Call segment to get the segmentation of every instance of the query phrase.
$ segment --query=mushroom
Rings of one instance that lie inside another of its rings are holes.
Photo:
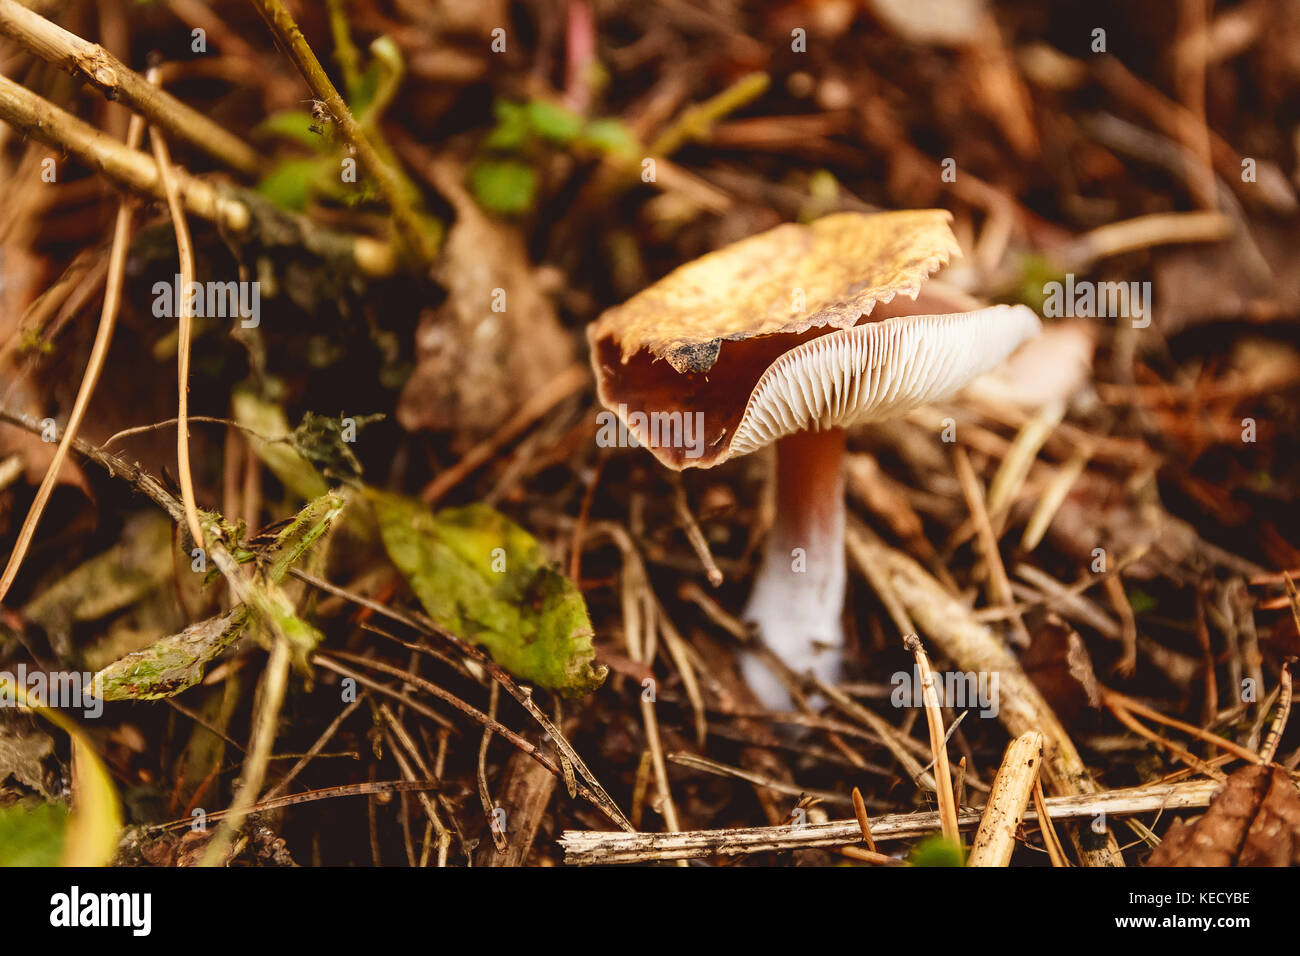
[[[959,251],[944,209],[873,214],[840,213],[804,225],[785,224],[703,256],[677,269],[624,303],[603,313],[587,330],[599,399],[659,461],[670,469],[709,468],[769,445],[776,445],[776,515],[744,615],[770,649],[797,673],[809,670],[830,683],[840,679],[843,638],[841,621],[845,587],[844,429],[897,416],[916,406],[943,398],[994,367],[1041,327],[1036,314],[1022,305],[981,308],[971,297],[926,279]],[[764,704],[776,710],[790,706],[784,684],[747,650],[741,660],[744,677]]]

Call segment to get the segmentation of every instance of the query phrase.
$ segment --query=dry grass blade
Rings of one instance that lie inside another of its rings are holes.
[[[957,811],[947,752],[947,738],[944,732],[942,711],[928,657],[919,638],[913,634],[904,638],[905,647],[913,653],[917,666],[922,688],[932,753],[940,820],[943,833],[950,841],[960,843],[960,832],[957,820]]]
[[[1054,867],[1066,867],[1070,865],[1062,845],[1056,832],[1042,787],[1041,776],[1034,780],[1033,789],[1033,797],[1041,835],[1047,852]]]
[[[57,448],[18,535],[0,580],[0,603],[4,600],[27,553],[39,522],[70,450],[74,442],[102,371],[112,339],[121,300],[121,293],[129,241],[133,205],[125,196],[119,203],[114,228],[100,319],[91,353],[68,421],[63,430]],[[127,147],[135,151],[142,139],[144,124],[141,118],[132,116],[127,137]]]
[[[178,477],[186,520],[195,547],[204,548],[205,542],[196,504],[190,459],[188,426],[190,349],[193,327],[192,303],[189,291],[194,280],[194,256],[189,230],[165,140],[159,126],[150,126],[150,141],[173,224],[179,261],[180,290],[179,301],[177,357],[178,399],[177,424],[177,447]],[[157,68],[149,70],[149,82],[157,81]]]
[[[975,473],[965,449],[956,445],[953,450],[955,469],[968,505],[980,541],[982,553],[988,569],[990,595],[994,602],[1008,610],[1017,637],[1023,647],[1031,643],[1027,631],[1016,607],[1009,582],[999,549],[996,533]]]
[[[276,735],[279,715],[287,687],[291,656],[289,640],[281,634],[272,638],[272,647],[258,690],[251,741],[235,797],[220,825],[205,849],[201,863],[204,867],[221,865],[231,841],[255,803],[260,792]]]

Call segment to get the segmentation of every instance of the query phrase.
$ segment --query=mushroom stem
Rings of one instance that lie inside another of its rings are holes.
[[[845,432],[841,429],[797,432],[777,441],[776,516],[744,617],[756,625],[763,643],[797,673],[810,671],[829,683],[839,681],[842,658],[843,633],[841,620],[846,580],[844,541],[845,514],[844,477]],[[745,653],[741,660],[743,675],[762,703],[771,709],[789,709],[791,701],[783,683],[755,653]]]

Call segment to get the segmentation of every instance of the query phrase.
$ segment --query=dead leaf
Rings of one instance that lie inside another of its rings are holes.
[[[436,277],[447,290],[446,304],[423,312],[416,334],[417,367],[403,388],[395,414],[400,425],[408,431],[454,429],[479,437],[491,433],[536,392],[574,361],[573,343],[531,269],[524,240],[516,227],[488,218],[463,188],[463,169],[448,160],[439,160],[431,170],[431,177],[458,214],[449,233]]]
[[[1067,726],[1075,729],[1091,727],[1095,723],[1100,703],[1099,687],[1089,655],[1078,632],[1057,615],[1050,612],[1041,624],[1033,629],[1031,644],[1021,656],[1021,662],[1027,675]]]
[[[1253,765],[1235,772],[1202,817],[1190,826],[1176,819],[1145,865],[1151,867],[1286,866],[1300,863],[1300,793],[1284,769],[1275,765]]]
[[[12,712],[8,714],[0,714],[0,785],[4,785],[8,777],[22,787],[38,792],[48,798],[54,798],[56,788],[43,762],[54,753],[54,742],[51,736],[33,725],[32,720],[28,717]]]

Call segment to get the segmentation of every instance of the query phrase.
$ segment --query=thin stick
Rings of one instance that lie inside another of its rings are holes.
[[[335,735],[342,724],[355,710],[360,704],[363,698],[358,696],[334,718],[324,731],[281,780],[266,792],[265,799],[273,799],[282,793],[311,760],[315,758],[331,738]]]
[[[1164,748],[1190,767],[1222,784],[1227,781],[1227,775],[1176,743],[1160,736],[1137,720],[1121,702],[1103,692],[1103,702],[1119,721],[1136,733],[1155,744]]]
[[[435,684],[384,662],[336,651],[333,655],[367,666],[403,680],[443,700],[509,741],[557,776],[562,776],[562,770],[549,756],[527,740],[476,708]],[[633,828],[603,788],[595,792],[579,783],[576,791],[594,805],[600,808],[612,821],[628,830]],[[314,663],[339,671],[339,666],[328,657],[318,654],[313,659]],[[590,780],[585,764],[575,761],[575,765]],[[557,729],[551,736],[558,745],[562,738]],[[546,725],[554,726],[547,718]],[[420,649],[413,644],[412,649]]]
[[[289,573],[313,586],[371,609],[420,633],[439,636],[453,645],[458,652],[479,664],[542,726],[560,752],[590,784],[593,791],[592,802],[603,810],[621,828],[631,832],[634,828],[557,726],[542,712],[534,700],[530,689],[526,692],[484,652],[448,631],[439,628],[424,616],[415,618],[393,610],[378,602],[352,593],[329,582],[292,567]],[[436,657],[441,656],[431,648],[407,642],[398,642],[409,649]],[[532,755],[539,752],[524,740],[522,748]],[[512,741],[523,740],[504,728],[505,734]],[[554,763],[538,759],[550,768],[555,768]],[[404,679],[410,680],[411,675],[397,672]],[[461,710],[464,703],[457,700],[456,704]],[[379,666],[377,662],[367,661],[372,666]]]
[[[0,31],[28,50],[101,91],[107,99],[120,102],[159,127],[203,151],[216,160],[249,176],[258,176],[264,165],[260,156],[247,144],[220,125],[159,88],[120,62],[101,46],[82,39],[13,0],[0,0]]]
[[[394,781],[378,781],[343,785],[281,796],[261,801],[250,808],[250,812],[261,813],[320,800],[344,797],[431,790],[436,791],[444,785],[438,780],[398,780]],[[188,816],[180,819],[144,827],[146,831],[159,832],[193,826],[194,820]],[[218,810],[205,814],[208,821],[221,820],[230,814],[232,810]]]
[[[881,717],[851,698],[837,687],[814,677],[818,690],[847,715],[862,722],[876,734],[881,742],[898,761],[919,788],[937,790],[937,785],[933,775],[910,753],[905,749],[904,741],[911,741],[908,737]]]
[[[679,519],[682,523],[688,540],[704,568],[710,584],[716,588],[723,583],[724,577],[713,557],[707,541],[698,523],[690,509],[684,486],[679,476],[674,476],[675,491],[674,504]]]
[[[141,194],[158,199],[166,199],[156,164],[147,154],[126,147],[115,139],[47,101],[9,78],[0,75],[0,117],[24,133],[54,148],[67,152],[84,165]],[[237,233],[246,230],[252,221],[247,207],[228,198],[220,189],[194,176],[178,173],[183,198],[192,213],[210,221],[222,223]]]
[[[188,528],[196,547],[203,548],[205,544],[195,499],[189,451],[188,404],[190,349],[193,324],[188,291],[194,278],[194,259],[190,235],[166,144],[159,126],[150,126],[150,139],[174,229],[179,259],[180,289],[180,314],[178,318],[178,370],[177,455],[181,498]],[[157,72],[156,68],[149,70],[149,81],[156,80]]]
[[[477,780],[479,796],[493,842],[498,853],[504,853],[509,849],[505,831],[498,825],[487,779],[486,768],[486,759],[492,735],[491,729],[485,728],[480,744],[477,761]],[[488,715],[495,719],[499,698],[499,685],[494,682],[491,686]]]
[[[313,662],[345,677],[351,678],[361,685],[397,701],[413,712],[418,713],[434,722],[445,732],[454,732],[456,728],[454,723],[444,716],[426,705],[389,686],[343,666],[331,660],[317,656],[313,658]]]
[[[392,739],[406,751],[425,778],[441,778],[441,772],[432,773],[406,729],[387,705],[380,704],[377,709],[387,724]],[[438,835],[439,867],[445,867],[448,847],[451,841],[450,831],[442,822],[432,798],[422,791],[418,796],[424,809],[430,825]],[[390,751],[405,779],[410,780],[419,779],[397,745],[393,746]]]
[[[887,855],[853,846],[839,848],[838,851],[842,856],[859,861],[881,865],[902,866],[904,862]]]
[[[828,823],[714,830],[685,831],[677,834],[621,833],[609,831],[564,831],[559,841],[565,852],[565,863],[581,865],[648,862],[656,860],[707,858],[711,856],[737,856],[770,851],[840,846],[857,842],[862,834],[856,818]],[[1185,783],[1150,785],[1095,794],[1083,794],[1048,798],[1045,805],[1055,819],[1074,819],[1094,817],[1103,813],[1110,816],[1207,806],[1221,787],[1214,780],[1198,780]],[[879,816],[872,823],[872,833],[877,842],[914,838],[934,832],[940,825],[938,812],[908,813]],[[963,828],[977,827],[983,810],[961,811],[958,821]],[[1025,819],[1038,820],[1036,812],[1028,811]]]
[[[323,101],[348,143],[355,151],[362,165],[370,171],[393,214],[399,234],[419,262],[431,262],[437,253],[437,242],[426,223],[422,222],[412,202],[419,193],[397,167],[382,158],[323,68],[292,15],[281,0],[253,0],[253,4],[299,70],[316,97]]]
[[[1128,678],[1135,674],[1137,666],[1137,652],[1138,635],[1135,615],[1125,590],[1119,572],[1104,577],[1104,586],[1113,607],[1120,618],[1123,655],[1114,666],[1114,672]]]
[[[718,762],[698,755],[681,752],[676,752],[668,755],[668,759],[675,764],[725,777],[743,780],[756,786],[766,788],[797,798],[802,796],[815,797],[820,801],[841,804],[849,802],[842,793],[830,791],[814,790],[793,784],[785,783],[768,776]]]
[[[123,197],[119,204],[114,229],[100,320],[88,362],[70,415],[53,457],[21,528],[0,580],[0,602],[6,596],[26,555],[45,507],[48,502],[98,382],[111,342],[119,309],[131,225],[132,205],[128,197]],[[133,116],[127,132],[127,146],[134,151],[142,139],[144,124],[140,118]]]
[[[914,654],[921,682],[932,751],[934,756],[934,774],[936,782],[936,792],[942,829],[945,836],[955,842],[960,842],[960,836],[955,799],[953,792],[941,709],[928,657],[919,638],[914,634],[904,637],[904,646]]]

